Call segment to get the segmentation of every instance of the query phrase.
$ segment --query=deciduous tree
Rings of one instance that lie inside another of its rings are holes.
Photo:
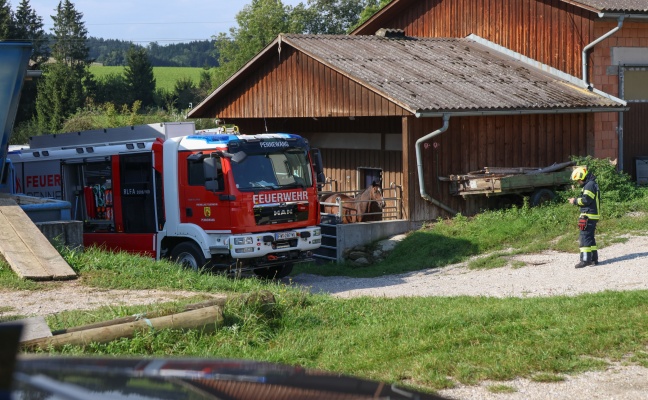
[[[175,103],[179,110],[185,110],[189,108],[196,105],[199,100],[198,90],[191,78],[182,78],[177,80],[174,86],[174,97]]]
[[[372,0],[309,0],[307,8],[302,2],[294,8],[291,17],[292,28],[295,33],[322,34],[344,34],[348,32],[358,23],[361,12],[370,4],[375,2]]]
[[[289,32],[291,6],[285,6],[280,0],[254,0],[247,5],[235,16],[239,27],[230,28],[229,36],[223,33],[216,37],[216,47],[220,53],[219,63],[222,67],[217,70],[215,78],[218,83],[222,83],[231,75],[253,57],[262,49],[276,38],[280,32]]]
[[[361,12],[360,17],[356,25],[351,28],[351,30],[355,29],[358,26],[367,20],[393,0],[367,0],[366,8]]]
[[[119,73],[110,73],[97,79],[97,89],[95,94],[94,101],[99,104],[108,103],[112,103],[119,108],[125,105],[129,105],[132,103],[129,101],[130,95],[130,89],[123,74]]]

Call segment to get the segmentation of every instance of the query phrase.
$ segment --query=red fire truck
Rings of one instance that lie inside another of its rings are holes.
[[[192,122],[143,125],[133,127],[32,137],[29,148],[9,152],[8,157],[13,166],[16,193],[70,201],[72,219],[84,222],[84,246],[94,245],[161,258],[169,258],[195,269],[204,267],[238,273],[252,271],[261,277],[276,278],[288,275],[295,263],[312,261],[312,252],[321,244],[320,218],[317,189],[323,178],[321,157],[317,149],[310,149],[307,140],[297,135],[282,133],[245,135],[220,129],[196,132]]]

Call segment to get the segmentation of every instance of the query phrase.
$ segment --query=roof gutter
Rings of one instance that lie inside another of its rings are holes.
[[[587,56],[587,52],[591,49],[597,44],[609,37],[621,29],[625,15],[618,15],[617,18],[618,23],[617,26],[605,34],[584,47],[582,51],[582,78],[583,82],[587,84],[589,89],[593,87],[590,82],[588,82],[587,70],[588,68]],[[606,14],[600,12],[599,17],[602,18],[606,17]]]
[[[423,170],[421,147],[422,143],[448,130],[450,114],[443,114],[443,126],[436,130],[417,140],[415,145],[417,165],[419,184],[421,197],[435,205],[443,209],[454,216],[458,213],[448,206],[433,198],[426,192]]]

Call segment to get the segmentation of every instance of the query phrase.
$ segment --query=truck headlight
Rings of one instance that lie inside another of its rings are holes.
[[[255,249],[254,247],[246,247],[244,248],[237,248],[235,249],[235,253],[253,253]]]
[[[240,245],[249,244],[253,244],[253,238],[251,237],[235,237],[234,240],[234,245]]]
[[[313,232],[313,236],[320,236],[321,234],[321,229],[315,229]]]

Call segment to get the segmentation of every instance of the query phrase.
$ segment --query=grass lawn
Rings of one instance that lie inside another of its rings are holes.
[[[205,70],[203,68],[187,67],[153,67],[153,71],[156,82],[156,89],[163,89],[169,91],[173,91],[176,81],[182,78],[190,78],[197,85],[199,82],[201,72]],[[109,74],[123,74],[124,68],[123,66],[108,66],[92,65],[89,70],[97,79]]]

